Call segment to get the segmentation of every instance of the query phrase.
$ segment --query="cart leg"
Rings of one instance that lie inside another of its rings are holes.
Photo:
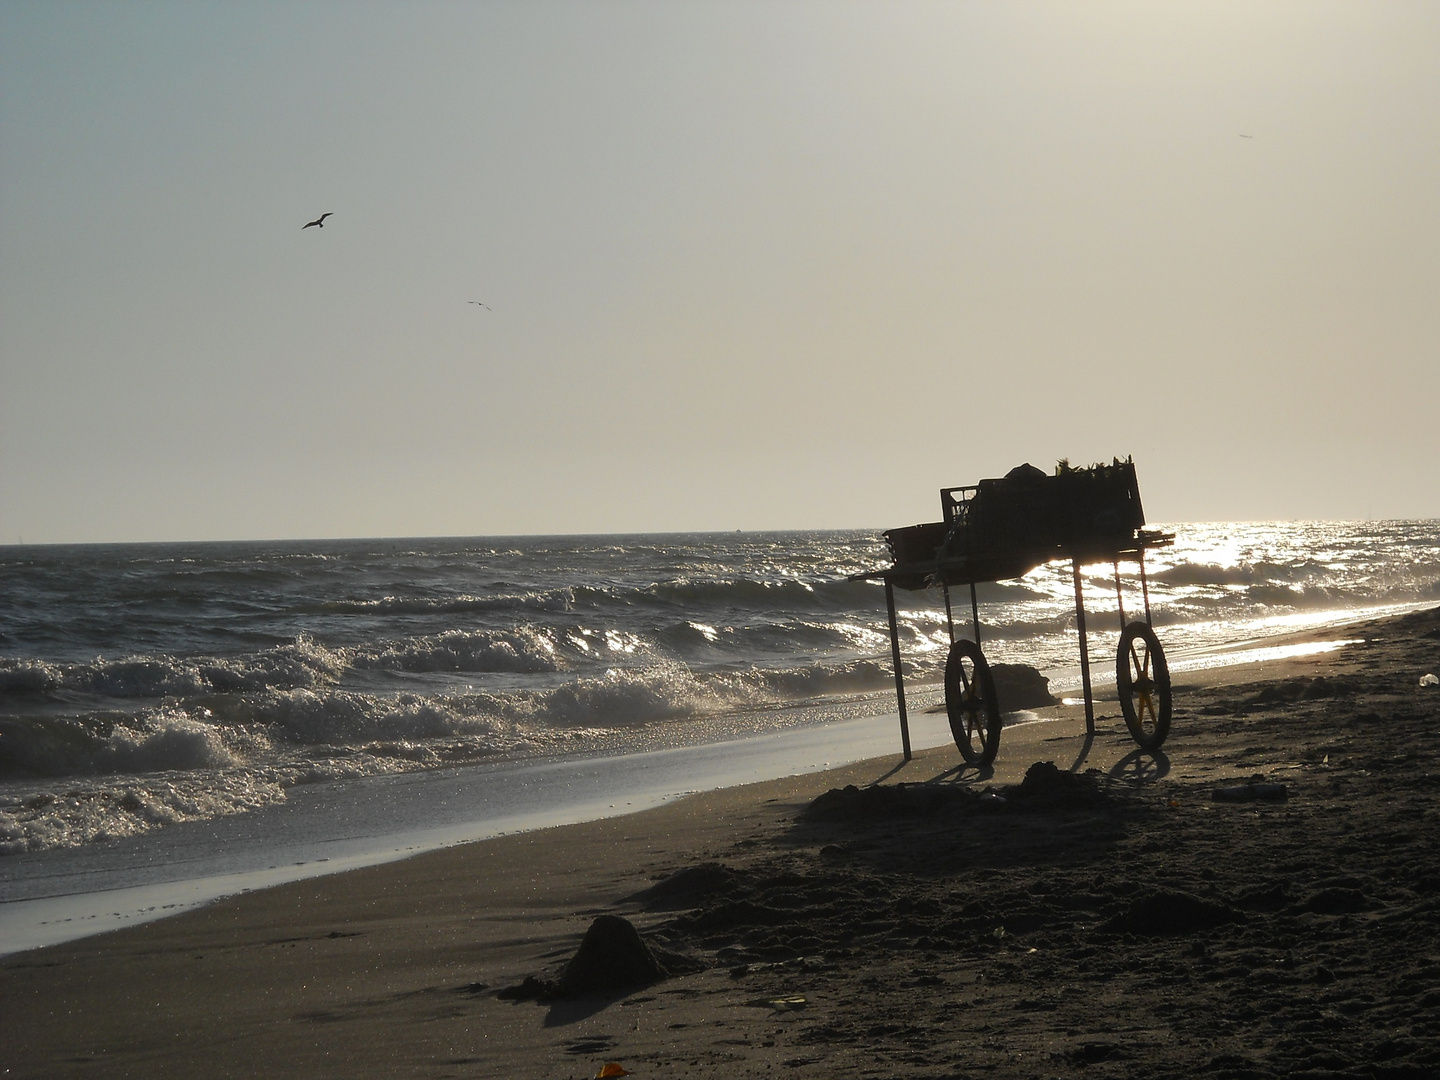
[[[1087,734],[1092,736],[1095,730],[1092,692],[1088,656],[1088,649],[1082,587],[1078,558],[1072,558],[1072,568],[1076,602],[1077,626],[1079,637],[1079,645],[1083,691],[1085,707]]]
[[[908,762],[912,756],[898,638],[898,628],[893,587],[890,581],[886,580],[885,586],[892,651],[892,660],[896,684],[898,709],[904,758]]]
[[[981,643],[981,637],[980,626],[978,616],[978,603],[975,583],[971,582],[970,591],[972,607],[972,622],[974,634],[974,641],[978,647]]]
[[[1120,629],[1122,633],[1126,625],[1126,619],[1123,604],[1123,597],[1119,572],[1118,567],[1118,559],[1113,563],[1114,571],[1114,579],[1117,597],[1117,605],[1120,623]]]
[[[1145,567],[1145,554],[1144,549],[1142,546],[1138,553],[1138,558],[1144,601],[1146,622],[1148,626],[1152,624],[1148,592],[1148,584]]]
[[[945,603],[945,607],[947,618],[947,628],[949,643],[953,646],[955,639],[952,608],[948,584],[942,584],[942,589]]]

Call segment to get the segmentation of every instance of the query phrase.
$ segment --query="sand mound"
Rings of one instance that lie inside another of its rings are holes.
[[[685,868],[668,876],[637,896],[646,910],[669,910],[695,907],[702,901],[734,895],[740,887],[737,873],[728,866],[712,861]]]
[[[1009,801],[1028,809],[1064,808],[1097,805],[1106,801],[1106,793],[1101,786],[1102,774],[1094,770],[1079,774],[1061,770],[1052,762],[1036,762],[1030,766],[1021,784],[1004,790],[1003,795]]]
[[[1052,762],[1037,762],[1031,766],[1021,784],[983,792],[970,787],[936,784],[900,784],[832,789],[813,800],[801,815],[806,822],[861,823],[897,818],[938,819],[983,810],[990,813],[1006,809],[1037,811],[1098,806],[1107,800],[1102,774],[1093,770],[1078,775],[1060,769]]]
[[[530,975],[520,984],[499,991],[498,997],[513,1000],[550,1000],[612,994],[653,984],[665,978],[668,972],[628,919],[612,915],[601,915],[592,922],[575,954],[562,970],[558,979],[552,982]]]

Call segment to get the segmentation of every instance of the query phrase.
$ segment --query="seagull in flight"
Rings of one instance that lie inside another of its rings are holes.
[[[302,226],[302,231],[313,226],[323,227],[323,223],[326,217],[332,216],[332,212],[326,212],[317,219]]]
[[[490,309],[487,304],[479,301],[469,301],[466,303],[474,304],[483,307],[487,310],[493,311],[493,309]]]

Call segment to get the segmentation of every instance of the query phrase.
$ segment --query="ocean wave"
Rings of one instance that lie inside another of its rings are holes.
[[[262,725],[272,738],[304,746],[356,745],[378,740],[419,740],[461,735],[482,737],[503,734],[490,695],[421,696],[412,694],[389,696],[337,690],[319,692],[304,689],[263,694],[247,703],[246,715],[250,723]]]
[[[204,775],[159,777],[113,785],[71,785],[63,792],[35,792],[0,807],[0,856],[130,837],[162,826],[246,812],[284,800],[283,786],[275,780],[247,772],[229,776]]]
[[[371,599],[348,599],[301,606],[301,611],[330,614],[401,615],[428,615],[507,611],[563,612],[628,610],[638,606],[663,609],[714,610],[745,608],[833,611],[872,606],[878,588],[874,583],[820,578],[810,581],[794,578],[771,580],[739,576],[728,578],[687,578],[644,584],[577,584],[547,589],[518,589],[497,584],[496,592],[487,595],[423,596],[392,595]]]
[[[779,608],[789,611],[822,610],[834,611],[869,605],[876,595],[877,586],[872,583],[833,579],[809,581],[794,578],[771,581],[746,577],[719,579],[682,579],[658,583],[630,593],[636,599],[645,599],[662,606],[705,610],[748,609],[767,610]]]
[[[499,611],[572,611],[577,605],[577,594],[604,595],[602,591],[573,587],[561,587],[543,590],[502,591],[490,596],[462,595],[434,597],[393,595],[367,600],[343,599],[299,606],[297,610],[303,613],[326,614],[387,615],[417,615],[424,616]]]
[[[815,664],[802,667],[760,670],[749,676],[770,694],[783,700],[806,699],[830,695],[870,692],[894,687],[894,677],[889,665],[875,660],[860,660],[834,666]],[[905,659],[906,678],[923,679],[926,675],[943,668],[943,664],[928,663],[922,658],[912,656]]]
[[[563,663],[557,652],[553,633],[542,629],[527,627],[507,631],[453,630],[388,646],[373,652],[355,652],[352,661],[356,668],[413,672],[502,672],[525,673],[555,672],[562,669]]]
[[[88,663],[50,663],[34,660],[0,659],[0,693],[29,693],[71,691],[117,698],[162,698],[214,693],[251,691],[274,687],[313,687],[334,684],[350,664],[344,650],[330,650],[303,636],[291,643],[237,658],[179,658],[163,654],[106,659],[101,656]]]
[[[709,624],[694,619],[663,624],[656,633],[657,645],[676,659],[730,660],[741,662],[752,658],[812,653],[837,654],[858,651],[877,651],[888,646],[888,636],[877,627],[866,626],[854,621],[785,620],[744,625]]]
[[[550,692],[533,695],[530,718],[564,726],[632,726],[657,721],[691,716],[724,706],[728,696],[702,684],[682,665],[674,664],[635,670],[611,669],[601,677],[574,680]]]
[[[679,663],[663,663],[635,669],[612,669],[600,677],[575,679],[549,692],[526,692],[493,701],[497,711],[524,723],[569,726],[629,727],[660,721],[677,720],[739,709],[751,709],[830,696],[872,692],[894,686],[888,664],[870,658],[839,663],[815,663],[795,666],[753,667],[745,670],[698,673]],[[943,670],[944,656],[936,658],[906,657],[907,676],[923,680],[935,678]]]
[[[264,747],[264,740],[245,730],[211,723],[208,710],[157,709],[144,711],[131,717],[24,717],[0,721],[0,778],[7,779],[19,776],[62,776],[197,770],[232,766]]]
[[[1150,581],[1171,585],[1186,586],[1207,585],[1211,586],[1244,585],[1254,583],[1255,572],[1250,566],[1223,566],[1218,564],[1181,562],[1171,567],[1151,572],[1148,576]]]

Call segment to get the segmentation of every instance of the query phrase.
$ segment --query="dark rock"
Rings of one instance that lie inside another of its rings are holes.
[[[1005,711],[1040,708],[1057,704],[1057,700],[1048,690],[1048,679],[1035,668],[1026,664],[998,663],[990,666],[999,705]]]

